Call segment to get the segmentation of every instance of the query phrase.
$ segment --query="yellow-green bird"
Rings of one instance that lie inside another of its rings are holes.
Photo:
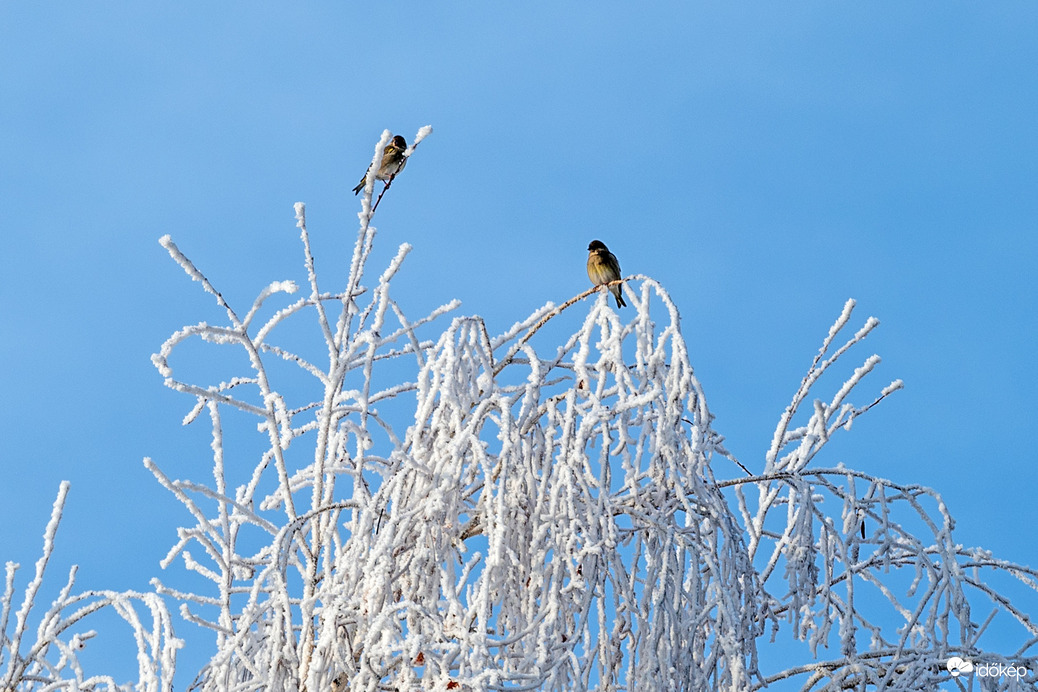
[[[380,166],[375,178],[384,181],[390,181],[403,170],[407,161],[407,157],[403,155],[407,148],[407,143],[404,137],[396,135],[384,148]],[[359,183],[353,190],[356,196],[364,188],[367,176],[367,170]]]
[[[598,286],[615,281],[621,278],[620,269],[617,259],[608,249],[604,243],[598,240],[594,240],[588,246],[589,254],[587,264],[587,273],[593,285]],[[614,296],[618,308],[627,306],[621,294],[621,284],[615,284],[608,289]]]

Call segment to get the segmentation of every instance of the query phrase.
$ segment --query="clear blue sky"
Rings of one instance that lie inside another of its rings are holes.
[[[145,472],[140,459],[151,455],[173,478],[209,479],[208,429],[179,423],[193,402],[164,388],[149,359],[168,335],[185,324],[222,319],[222,314],[156,243],[167,232],[234,305],[244,307],[272,279],[305,279],[291,204],[305,201],[320,271],[344,267],[355,235],[358,201],[351,193],[384,127],[411,139],[421,125],[434,127],[378,211],[378,269],[405,240],[415,247],[393,287],[412,318],[456,297],[496,334],[548,301],[562,302],[585,288],[586,245],[599,237],[617,254],[625,273],[645,273],[663,282],[678,303],[693,364],[728,447],[751,469],[758,470],[780,414],[848,296],[859,300],[854,327],[873,314],[883,323],[846,367],[877,351],[884,361],[855,399],[860,404],[895,378],[906,387],[859,421],[819,462],[938,488],[958,520],[959,541],[1038,566],[1034,391],[1038,178],[1038,2],[660,2],[635,10],[631,2],[430,3],[1,3],[0,8],[0,377],[2,457],[0,559],[21,561],[25,583],[60,480],[73,482],[54,576],[78,562],[83,588],[146,589],[186,512]]]

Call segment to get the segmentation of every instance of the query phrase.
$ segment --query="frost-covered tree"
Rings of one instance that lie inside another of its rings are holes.
[[[479,317],[453,316],[454,301],[415,321],[405,316],[389,290],[410,248],[406,243],[371,287],[363,284],[376,234],[369,184],[345,286],[328,293],[319,287],[302,205],[296,207],[308,284],[304,295],[257,322],[265,300],[298,289],[293,282],[274,282],[241,318],[167,236],[162,242],[173,257],[227,311],[226,325],[197,324],[175,333],[153,359],[169,386],[197,400],[188,420],[207,412],[213,428],[213,484],[172,481],[150,460],[149,467],[195,518],[168,556],[213,582],[207,593],[179,593],[158,584],[159,592],[182,599],[184,616],[216,631],[217,650],[196,683],[211,690],[491,690],[742,690],[793,677],[812,689],[928,689],[955,680],[944,664],[951,657],[1006,661],[1038,670],[1028,651],[1038,630],[1021,609],[985,584],[988,571],[1008,573],[1035,588],[1035,572],[954,543],[951,517],[935,491],[815,463],[829,439],[902,385],[896,380],[860,405],[851,400],[880,359],[870,355],[833,394],[818,398],[818,380],[879,324],[873,317],[847,338],[854,302],[848,301],[779,422],[758,473],[749,472],[726,452],[689,361],[677,308],[661,285],[646,276],[627,277],[623,285],[636,314],[625,320],[591,290],[558,307],[547,305],[495,337]],[[246,351],[250,368],[214,383],[179,380],[169,362],[178,345],[195,338]],[[226,464],[221,422],[227,411],[255,416],[268,449],[250,464]],[[1006,613],[1023,626],[1022,648],[1009,661],[984,650],[980,637],[995,614]],[[761,670],[757,650],[776,636],[806,641],[815,657],[781,671]],[[584,321],[572,335],[538,352],[531,337],[548,321],[586,304]],[[291,321],[304,321],[322,343],[319,362],[277,343],[278,332]],[[294,365],[281,382],[272,376],[271,361]],[[387,131],[375,149],[374,164],[390,139]],[[990,612],[974,615],[979,600],[990,601]]]
[[[898,380],[855,402],[880,358],[870,355],[831,393],[819,393],[879,322],[872,318],[848,336],[855,302],[848,300],[779,421],[767,455],[744,466],[726,451],[689,360],[677,307],[661,285],[647,276],[627,276],[621,284],[634,313],[621,316],[595,288],[558,305],[547,304],[500,335],[491,335],[480,317],[459,315],[453,301],[416,320],[406,316],[390,290],[411,247],[404,243],[379,277],[367,280],[375,237],[372,174],[362,198],[358,236],[341,286],[320,286],[302,204],[295,206],[306,277],[301,297],[294,281],[273,281],[244,313],[234,309],[168,236],[160,240],[175,261],[215,299],[227,316],[224,324],[198,323],[175,332],[152,359],[168,386],[194,399],[185,424],[207,416],[212,428],[212,481],[174,480],[149,458],[145,463],[191,516],[163,564],[180,563],[209,586],[188,592],[155,580],[156,593],[179,602],[182,617],[215,632],[214,652],[192,686],[213,691],[624,690],[882,689],[901,690],[967,689],[974,678],[948,671],[950,657],[1037,669],[1038,626],[994,584],[1004,575],[1018,579],[1033,598],[1036,572],[953,542],[951,515],[935,491],[823,465],[825,445],[901,385]],[[177,366],[176,350],[199,340],[208,348],[245,354],[244,369],[196,381]],[[778,639],[804,642],[811,655],[768,670],[757,654]],[[1018,651],[987,651],[981,638],[996,617],[1018,623]],[[254,456],[225,439],[225,430],[243,420],[255,421],[264,451]],[[1033,672],[1023,677],[985,678],[986,689],[1036,689]],[[586,312],[572,335],[544,339],[580,311]],[[375,164],[391,137],[386,131],[374,150]],[[406,155],[432,130],[422,128]]]
[[[116,592],[107,590],[75,592],[76,566],[71,568],[64,586],[44,613],[36,615],[38,622],[33,633],[31,623],[43,585],[47,568],[54,554],[54,541],[70,487],[69,482],[62,482],[44,533],[43,550],[35,565],[34,574],[18,601],[15,584],[19,564],[7,561],[5,586],[0,603],[0,692],[11,692],[29,690],[108,690],[133,689],[150,692],[172,689],[177,651],[183,643],[173,635],[173,624],[165,602],[155,593]],[[83,628],[90,615],[104,609],[113,609],[132,629],[137,650],[138,680],[136,686],[120,685],[111,674],[87,673],[79,658],[79,653],[97,632]]]

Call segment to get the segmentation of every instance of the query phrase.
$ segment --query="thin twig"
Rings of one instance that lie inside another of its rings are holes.
[[[384,194],[388,190],[396,176],[394,173],[386,183],[383,189],[380,193],[372,207],[371,214],[372,215],[374,214]]]

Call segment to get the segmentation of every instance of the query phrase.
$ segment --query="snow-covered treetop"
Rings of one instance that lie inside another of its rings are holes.
[[[1017,578],[1033,598],[1036,573],[953,542],[953,519],[937,492],[823,464],[826,444],[903,384],[870,385],[879,356],[864,357],[833,392],[818,392],[824,373],[838,373],[879,322],[871,317],[849,335],[855,302],[847,301],[777,425],[770,448],[759,462],[740,463],[725,448],[689,359],[677,307],[663,286],[646,275],[624,276],[621,287],[632,310],[618,313],[595,287],[557,306],[545,305],[496,336],[478,316],[459,316],[454,300],[415,320],[406,316],[390,290],[412,248],[405,243],[371,285],[365,284],[377,232],[371,221],[391,178],[374,201],[373,177],[361,200],[357,238],[342,286],[320,286],[302,203],[295,206],[306,278],[271,281],[245,313],[235,310],[167,235],[159,242],[227,314],[224,324],[197,323],[174,332],[152,359],[168,386],[193,398],[185,424],[207,415],[212,427],[212,480],[173,480],[150,458],[145,464],[183,504],[189,518],[166,558],[205,578],[209,588],[189,592],[155,580],[156,593],[181,603],[181,616],[216,633],[215,651],[193,686],[208,690],[401,690],[752,690],[790,679],[807,689],[930,689],[963,681],[948,670],[948,658],[1010,662],[1038,671],[1031,649],[1038,631],[1021,606],[991,584],[1005,575]],[[249,367],[212,382],[181,373],[177,349],[192,340],[244,352]],[[995,619],[1018,624],[1019,650],[995,654],[981,640]],[[256,425],[265,450],[251,457],[225,442],[225,426]],[[777,666],[761,652],[776,639],[803,643],[810,656]],[[568,337],[550,342],[539,332],[547,323],[576,325]],[[138,657],[170,667],[172,658],[153,646]],[[308,356],[279,339],[309,333]],[[142,674],[141,689],[161,689],[168,677]],[[392,136],[387,130],[374,148],[374,165]],[[431,128],[423,128],[407,150],[408,157]]]

